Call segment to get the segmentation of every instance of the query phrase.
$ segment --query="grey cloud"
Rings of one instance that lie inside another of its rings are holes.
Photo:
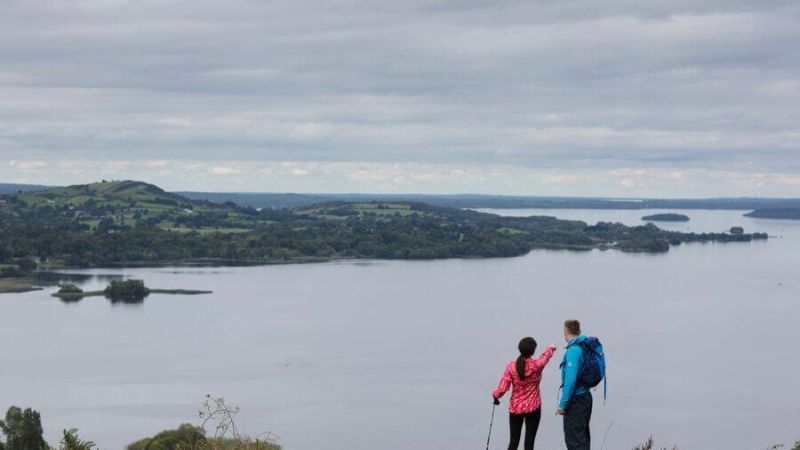
[[[800,5],[791,1],[511,1],[505,2],[243,1],[172,0],[45,2],[0,1],[0,152],[5,158],[113,160],[149,159],[360,162],[513,165],[535,168],[679,167],[725,171],[800,173]]]

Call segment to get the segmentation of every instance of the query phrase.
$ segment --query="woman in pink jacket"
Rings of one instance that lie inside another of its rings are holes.
[[[533,337],[524,337],[518,344],[520,355],[516,360],[510,361],[506,367],[498,386],[492,393],[495,405],[499,405],[499,399],[512,387],[512,393],[509,408],[510,437],[509,450],[517,450],[520,440],[523,423],[526,429],[524,444],[524,450],[533,450],[536,435],[541,417],[541,399],[539,386],[541,381],[542,371],[552,357],[556,349],[556,345],[551,345],[536,359],[532,358],[538,345]]]

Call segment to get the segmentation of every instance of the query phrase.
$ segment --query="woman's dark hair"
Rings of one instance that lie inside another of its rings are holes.
[[[517,358],[516,365],[517,373],[521,381],[525,379],[525,369],[526,367],[525,360],[530,357],[535,353],[537,347],[537,343],[535,339],[531,337],[525,337],[518,343],[518,349],[521,355]]]

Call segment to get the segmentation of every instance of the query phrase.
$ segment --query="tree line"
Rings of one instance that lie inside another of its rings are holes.
[[[316,214],[303,214],[292,211],[257,211],[246,208],[236,209],[238,218],[249,215],[258,219],[246,223],[248,232],[236,233],[208,230],[173,231],[147,223],[121,228],[101,221],[95,229],[89,230],[75,221],[43,208],[0,217],[0,262],[11,262],[35,258],[42,262],[78,267],[109,266],[123,264],[154,264],[204,259],[221,260],[239,263],[264,263],[345,258],[420,259],[519,256],[535,248],[558,248],[582,250],[605,247],[631,252],[665,252],[673,245],[697,241],[744,241],[767,238],[761,234],[701,233],[682,233],[662,230],[651,224],[632,227],[616,223],[599,223],[594,225],[546,217],[507,217],[421,204],[409,204],[408,214],[361,211],[353,204],[338,203],[321,206]],[[229,219],[214,211],[193,215],[191,220],[197,225],[213,225]]]

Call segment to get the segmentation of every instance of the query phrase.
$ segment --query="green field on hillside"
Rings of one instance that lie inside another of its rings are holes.
[[[31,269],[30,261],[38,261],[43,265],[89,266],[166,264],[197,260],[214,260],[238,263],[273,263],[315,261],[342,258],[423,259],[438,258],[517,256],[536,248],[585,250],[596,248],[607,248],[633,252],[663,252],[682,242],[707,241],[727,242],[766,239],[766,234],[684,233],[664,231],[651,224],[633,227],[609,223],[589,224],[546,217],[505,217],[473,211],[411,202],[328,202],[295,209],[256,209],[229,203],[221,204],[188,199],[146,183],[131,181],[108,181],[4,196],[0,210],[0,262],[20,266],[6,269],[7,277],[17,277]]]

